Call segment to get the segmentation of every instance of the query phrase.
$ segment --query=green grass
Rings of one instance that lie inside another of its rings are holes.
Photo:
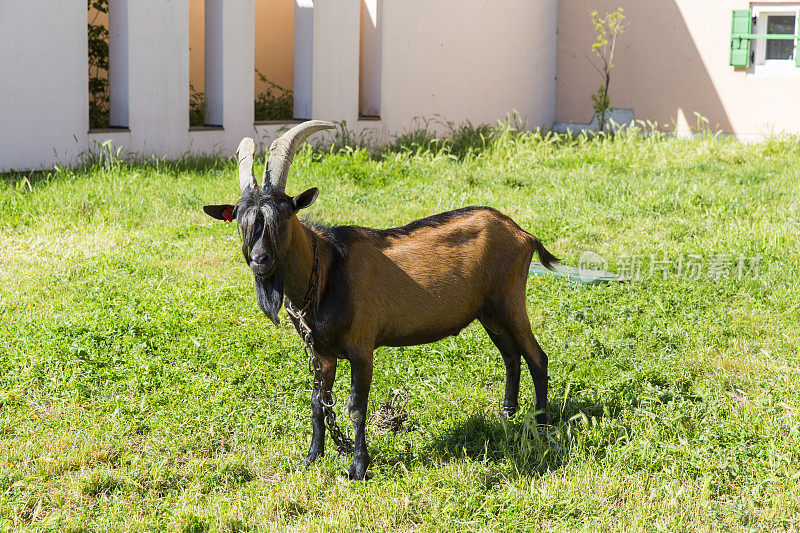
[[[232,159],[126,164],[105,158],[81,169],[2,177],[0,194],[0,530],[63,531],[429,530],[664,531],[797,530],[800,526],[800,303],[800,139],[773,139],[754,146],[708,137],[692,141],[632,135],[566,142],[549,137],[498,132],[455,150],[410,141],[375,157],[359,149],[326,154],[304,150],[295,160],[288,190],[319,186],[322,194],[307,215],[321,221],[389,227],[438,211],[474,204],[488,204],[507,212],[568,264],[576,265],[581,250],[592,250],[608,258],[613,269],[625,254],[701,255],[706,262],[719,253],[761,257],[759,277],[696,280],[656,275],[637,282],[584,289],[553,278],[532,278],[528,286],[528,307],[534,332],[550,358],[549,416],[555,427],[542,441],[532,433],[532,383],[523,378],[521,414],[509,423],[498,414],[505,372],[499,355],[479,325],[433,345],[376,351],[373,397],[376,404],[403,385],[410,391],[408,431],[395,435],[370,431],[371,481],[351,483],[342,477],[350,460],[330,452],[307,472],[295,473],[310,440],[309,377],[299,341],[286,319],[274,328],[259,311],[234,226],[205,218],[200,206],[237,199],[236,171]],[[343,364],[335,389],[346,398],[349,368]]]

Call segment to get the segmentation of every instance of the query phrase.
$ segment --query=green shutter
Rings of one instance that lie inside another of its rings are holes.
[[[731,45],[730,60],[730,65],[736,67],[749,67],[751,44],[750,39],[739,37],[743,34],[750,34],[752,23],[751,10],[732,10],[732,17]]]

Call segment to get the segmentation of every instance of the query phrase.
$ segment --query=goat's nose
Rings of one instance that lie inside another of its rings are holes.
[[[251,262],[258,265],[267,266],[271,265],[272,261],[268,253],[264,253],[260,254],[251,254]]]
[[[257,276],[270,276],[274,270],[275,265],[274,261],[268,260],[262,262],[258,262],[254,260],[251,260],[250,267],[253,273]]]
[[[252,263],[255,263],[266,266],[270,265],[272,261],[271,255],[267,247],[261,246],[259,243],[251,249],[250,255]]]
[[[250,258],[251,260],[250,265],[251,269],[256,276],[268,276],[271,272],[274,266],[274,258],[267,247],[258,244],[251,249]]]

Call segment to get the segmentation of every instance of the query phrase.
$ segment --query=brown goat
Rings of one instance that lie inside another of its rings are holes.
[[[237,219],[243,238],[243,254],[254,275],[258,303],[267,316],[276,323],[284,297],[298,309],[309,304],[308,323],[321,364],[325,390],[332,390],[338,358],[348,359],[352,368],[349,413],[355,428],[354,458],[348,473],[351,479],[363,479],[370,460],[365,439],[368,396],[373,374],[373,350],[379,346],[406,346],[432,342],[458,333],[475,319],[479,320],[502,355],[507,370],[503,411],[510,417],[517,411],[521,362],[523,356],[535,384],[537,424],[546,424],[547,356],[532,334],[525,304],[525,290],[531,257],[536,251],[545,267],[556,261],[537,238],[521,229],[511,218],[489,207],[468,207],[424,218],[394,229],[381,230],[352,226],[327,227],[301,222],[295,214],[313,203],[319,191],[314,187],[292,198],[285,194],[286,177],[295,152],[311,133],[336,126],[323,121],[308,121],[289,130],[272,144],[261,188],[253,175],[254,142],[246,137],[238,149],[241,197],[237,205],[204,206],[205,213],[221,220]],[[311,399],[313,436],[304,467],[324,452],[325,423],[320,399],[315,391]],[[317,263],[317,283],[310,282]]]

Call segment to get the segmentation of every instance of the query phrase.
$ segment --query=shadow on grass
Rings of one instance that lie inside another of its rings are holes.
[[[585,453],[588,443],[596,460],[601,460],[612,446],[617,445],[621,434],[626,434],[625,428],[620,422],[624,411],[635,407],[616,403],[599,405],[595,400],[587,399],[567,400],[561,411],[561,405],[551,406],[548,415],[552,425],[539,431],[532,413],[520,413],[513,419],[504,419],[501,415],[477,411],[459,420],[438,435],[414,457],[411,450],[398,456],[375,459],[378,464],[387,465],[401,461],[407,464],[415,461],[425,467],[466,459],[472,462],[487,463],[487,472],[496,472],[487,478],[488,487],[504,478],[537,477],[548,472],[560,469],[568,463],[576,445],[581,446]],[[597,432],[595,428],[603,425],[604,430]]]

